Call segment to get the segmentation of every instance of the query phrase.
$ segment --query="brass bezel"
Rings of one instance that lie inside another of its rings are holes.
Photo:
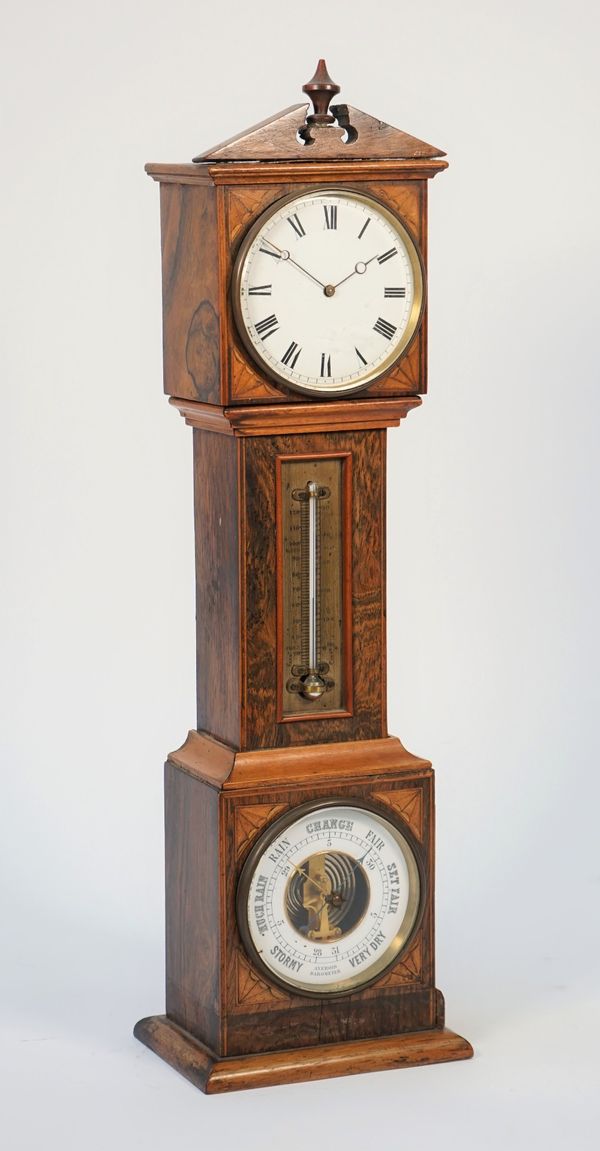
[[[235,259],[231,281],[231,296],[232,308],[238,334],[253,362],[263,374],[276,383],[294,392],[315,397],[346,396],[361,392],[388,373],[401,357],[407,352],[417,333],[424,313],[426,296],[426,275],[423,261],[417,242],[405,222],[385,204],[373,195],[366,195],[351,188],[339,186],[319,186],[315,188],[290,194],[275,201],[261,214],[251,227],[242,241]],[[258,350],[250,338],[242,315],[240,292],[242,274],[249,249],[268,220],[287,204],[306,197],[320,195],[341,195],[374,207],[402,235],[412,268],[415,288],[413,302],[408,324],[399,345],[393,349],[383,363],[351,385],[322,387],[302,385],[292,382],[260,358]]]
[[[311,800],[290,809],[270,824],[261,834],[251,848],[240,872],[236,897],[236,920],[242,941],[249,957],[261,974],[290,993],[311,998],[326,999],[352,994],[371,986],[395,963],[412,940],[421,923],[427,896],[425,872],[421,850],[406,825],[402,826],[369,802],[356,800],[353,796],[345,798],[338,797],[321,801]],[[248,922],[248,899],[252,877],[260,859],[272,841],[278,838],[287,827],[311,813],[336,806],[342,806],[368,812],[390,831],[404,855],[409,875],[409,898],[407,908],[400,928],[386,949],[371,966],[367,979],[361,970],[354,976],[318,990],[314,986],[280,976],[262,960],[252,939]]]

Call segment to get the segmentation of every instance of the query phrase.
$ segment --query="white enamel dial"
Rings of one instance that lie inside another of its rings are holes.
[[[361,388],[388,370],[408,345],[418,326],[423,306],[423,273],[416,247],[401,221],[379,202],[352,191],[340,189],[317,190],[280,201],[258,220],[242,245],[236,261],[233,283],[233,303],[240,335],[254,359],[265,373],[295,390],[320,394],[346,394]]]
[[[338,994],[370,982],[400,954],[415,924],[421,903],[419,872],[413,851],[400,829],[379,815],[361,806],[337,804],[306,808],[302,815],[277,821],[261,838],[245,864],[238,891],[238,919],[242,936],[253,959],[279,981],[298,990],[318,994]]]

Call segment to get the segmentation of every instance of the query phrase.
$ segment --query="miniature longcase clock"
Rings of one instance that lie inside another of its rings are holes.
[[[166,762],[166,1013],[139,1021],[134,1034],[206,1093],[374,1070],[469,1058],[470,1043],[444,1027],[444,1002],[434,979],[434,820],[432,767],[387,733],[385,675],[385,432],[419,404],[426,387],[426,209],[428,181],[447,166],[440,151],[356,109],[330,100],[339,92],[322,61],[304,91],[313,103],[296,105],[185,164],[151,164],[146,169],[161,186],[165,390],[194,433],[197,611],[197,727]]]

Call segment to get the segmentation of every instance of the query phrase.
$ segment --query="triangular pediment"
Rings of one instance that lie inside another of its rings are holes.
[[[349,105],[332,105],[330,111],[336,118],[336,124],[321,125],[312,129],[310,142],[305,142],[298,133],[306,129],[306,117],[310,105],[302,103],[290,107],[195,157],[194,162],[244,161],[335,160],[406,160],[439,158],[445,155],[443,151]]]

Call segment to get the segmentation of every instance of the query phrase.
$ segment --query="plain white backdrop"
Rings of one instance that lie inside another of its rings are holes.
[[[318,1142],[349,1151],[370,1146],[477,1149],[596,1148],[600,1118],[598,1099],[598,714],[599,266],[598,9],[593,0],[436,0],[294,7],[271,0],[217,5],[188,0],[12,2],[4,4],[0,75],[2,116],[2,639],[2,1139],[7,1151],[267,1147],[302,1148]],[[157,187],[142,172],[145,161],[181,161],[301,98],[300,89],[323,54],[347,101],[447,150],[451,168],[433,181],[430,198],[430,392],[422,408],[389,434],[389,727],[410,749],[434,760],[438,791],[438,984],[446,994],[448,1024],[472,1039],[477,1057],[465,1063],[207,1099],[131,1038],[136,1018],[163,1010],[162,762],[194,723],[194,634],[191,434],[162,396],[159,212]]]

